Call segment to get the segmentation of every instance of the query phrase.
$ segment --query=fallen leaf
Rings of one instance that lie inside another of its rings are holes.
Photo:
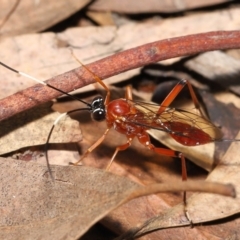
[[[166,133],[164,132],[151,129],[149,132],[151,136],[162,143],[169,148],[183,153],[186,158],[192,161],[199,166],[209,171],[212,169],[215,164],[214,157],[215,146],[214,143],[210,143],[198,146],[194,146],[188,147],[190,146],[185,146],[177,142]]]
[[[60,116],[60,114],[51,110],[52,103],[48,103],[19,114],[9,119],[5,120],[1,122],[0,135],[0,154],[4,154],[26,147],[46,144],[47,138],[55,120]],[[70,118],[71,117],[67,116],[62,118],[56,126],[51,136],[50,141],[52,143],[59,143],[78,142],[82,140],[82,136],[79,124],[79,122]]]
[[[206,91],[200,91],[201,96],[203,101],[205,105],[209,116],[212,122],[221,129],[222,134],[223,132],[222,142],[215,142],[215,151],[214,155],[215,163],[216,164],[220,161],[231,143],[236,137],[240,128],[239,115],[240,117],[240,109],[235,106],[239,106],[240,102],[238,97],[231,93],[227,92],[222,92],[221,97],[216,93],[216,97],[210,93]],[[229,140],[228,142],[223,140],[225,139]],[[229,103],[225,101],[229,101]]]
[[[46,166],[35,164],[31,162],[16,161],[8,159],[1,158],[1,206],[0,210],[1,212],[1,231],[0,235],[1,239],[59,239],[64,238],[75,239],[82,235],[89,227],[105,215],[112,209],[125,193],[127,189],[133,189],[136,185],[128,180],[100,170],[83,167],[71,167],[51,166],[55,179],[53,183],[47,172]]]
[[[1,229],[0,235],[1,239],[77,239],[85,232],[96,222],[112,210],[130,199],[151,193],[151,186],[148,188],[141,187],[125,178],[117,176],[107,172],[96,169],[84,167],[70,167],[52,166],[52,171],[54,175],[54,181],[52,181],[47,172],[46,166],[39,165],[35,163],[29,163],[0,158],[1,171],[0,182],[1,192],[0,199],[1,205],[0,209],[1,215],[0,217]],[[180,182],[179,184],[161,184],[153,186],[153,192],[184,190],[204,189],[204,183],[191,182],[193,183]],[[232,194],[232,190],[226,186],[216,184],[211,186],[212,190],[219,188],[226,189],[225,194]]]
[[[240,88],[238,83],[240,68],[240,60],[235,59],[227,54],[220,51],[213,51],[211,52],[207,52],[200,55],[186,62],[185,65],[190,69],[202,75],[208,79],[225,88],[230,90],[238,95],[240,92]]]
[[[25,33],[34,32],[38,32],[48,28],[61,21],[68,17],[82,8],[87,5],[91,1],[87,0],[78,1],[72,0],[67,2],[65,1],[49,2],[47,5],[46,2],[42,1],[20,0],[19,4],[14,10],[11,15],[0,29],[1,36],[12,36]],[[14,1],[1,1],[0,18],[0,22],[2,22],[13,8],[14,4]],[[28,20],[31,19],[31,21]]]
[[[91,4],[90,9],[97,11],[110,11],[128,13],[134,14],[139,13],[143,13],[162,12],[166,13],[182,11],[189,9],[195,8],[204,7],[211,5],[223,3],[228,1],[224,0],[198,1],[185,0],[184,2],[176,2],[167,0],[160,2],[155,0],[141,1],[141,3],[133,1],[126,1],[128,0],[121,1],[120,5],[118,1],[108,0],[109,1],[103,0],[98,0]]]

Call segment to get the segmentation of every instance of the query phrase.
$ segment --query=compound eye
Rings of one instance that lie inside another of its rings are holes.
[[[105,110],[103,109],[98,108],[100,109],[95,109],[95,111],[93,111],[92,116],[92,118],[96,121],[100,121],[98,122],[105,120]]]

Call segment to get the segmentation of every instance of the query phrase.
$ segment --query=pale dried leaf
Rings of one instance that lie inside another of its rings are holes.
[[[192,70],[217,83],[229,89],[238,94],[240,94],[239,80],[240,74],[240,60],[235,59],[232,57],[220,51],[214,51],[210,52],[204,53],[188,61],[185,65]]]
[[[0,199],[1,205],[0,210],[1,214],[0,218],[1,226],[0,239],[76,239],[89,229],[89,227],[96,222],[119,204],[136,185],[125,178],[119,177],[101,170],[82,167],[69,167],[51,166],[55,179],[54,183],[48,176],[46,166],[1,158],[1,179],[0,184],[2,189]]]
[[[29,33],[42,31],[65,19],[85,6],[91,1],[89,0],[72,0],[66,1],[64,0],[45,2],[46,1],[20,0],[19,4],[5,23],[0,30],[1,36],[12,36],[25,33]],[[1,0],[0,17],[0,23],[4,20],[13,7],[16,0],[13,1]]]
[[[240,110],[237,106],[239,107],[240,99],[235,96],[231,93],[223,92],[221,95],[221,101],[218,101],[210,92],[206,91],[201,91],[200,93],[203,101],[206,107],[210,119],[214,122],[216,126],[219,126],[223,135],[221,141],[215,143],[215,153],[216,165],[220,161],[226,152],[231,143],[231,141],[235,140],[240,128]],[[228,101],[232,100],[232,102]]]
[[[65,144],[61,144],[57,143],[59,144],[54,145],[54,149],[51,148],[51,144],[50,147],[48,149],[48,155],[49,163],[52,165],[58,165],[65,166],[69,166],[69,162],[77,162],[79,159],[80,158],[79,153],[79,148],[76,142],[71,144],[69,143]],[[46,159],[45,155],[41,154],[43,155],[38,156],[36,160],[36,162],[37,162],[43,165],[46,165]]]
[[[117,0],[98,0],[94,2],[94,3],[90,5],[90,9],[97,11],[109,11],[129,13],[138,13],[161,12],[166,12],[164,13],[182,11],[189,9],[202,7],[221,3],[228,2],[228,0],[214,0],[194,1],[188,0],[180,1],[164,0],[166,1],[151,0],[147,0],[139,2],[135,1],[123,0],[120,2]]]
[[[9,119],[7,119],[1,122],[0,135],[0,154],[11,152],[18,149],[30,146],[41,145],[46,143],[48,135],[52,126],[54,122],[60,114],[51,110],[51,104],[48,103],[19,114]],[[54,129],[50,141],[52,143],[57,143],[78,142],[82,140],[82,136],[79,124],[79,122],[70,118],[68,115],[61,120],[59,122]]]
[[[194,146],[188,147],[190,146],[185,146],[177,142],[166,133],[158,130],[151,129],[149,132],[151,136],[162,143],[169,148],[183,153],[186,158],[192,161],[199,166],[209,171],[213,168],[215,162],[214,161],[214,153],[215,147],[214,143],[210,143],[198,146]]]

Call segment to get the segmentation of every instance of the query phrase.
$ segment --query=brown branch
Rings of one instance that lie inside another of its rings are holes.
[[[98,76],[102,79],[136,68],[141,67],[145,65],[163,60],[181,56],[186,56],[208,51],[214,50],[233,49],[240,48],[240,31],[220,31],[216,32],[211,32],[167,39],[147,44],[121,52],[87,65],[85,65]],[[19,92],[4,99],[0,100],[0,120],[8,118],[18,113],[55,98],[61,95],[61,93],[39,84]],[[55,77],[47,81],[50,84],[64,91],[69,92],[95,82],[92,75],[82,67],[81,67]]]

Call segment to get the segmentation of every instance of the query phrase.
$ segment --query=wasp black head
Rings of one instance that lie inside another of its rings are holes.
[[[99,96],[94,98],[91,104],[91,108],[92,118],[96,121],[101,121],[105,120],[105,114],[106,116],[105,108],[103,100],[103,98]]]

